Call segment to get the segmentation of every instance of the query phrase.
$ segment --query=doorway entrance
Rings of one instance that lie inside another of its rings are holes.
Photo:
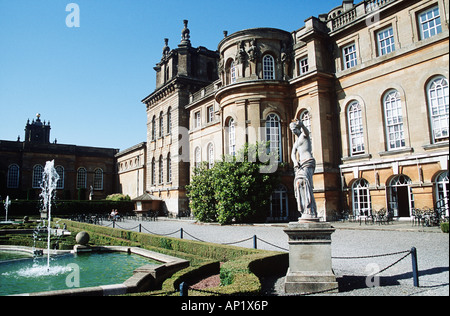
[[[390,182],[387,190],[388,198],[388,203],[389,211],[393,213],[395,217],[411,217],[411,211],[414,207],[414,196],[412,192],[411,185],[412,182],[410,178],[404,175],[395,176]]]

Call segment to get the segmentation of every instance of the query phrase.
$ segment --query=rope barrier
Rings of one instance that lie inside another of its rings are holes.
[[[220,243],[223,245],[230,245],[242,243],[253,239],[255,237],[251,237],[249,238],[235,242],[225,243]]]
[[[387,254],[375,255],[366,256],[348,257],[332,257],[332,259],[365,259],[381,257],[390,256],[401,254],[408,253],[408,255],[410,254],[410,250],[406,251],[404,251],[392,253]]]
[[[269,245],[280,249],[285,251],[289,251],[289,249],[284,248],[273,244],[261,239],[258,237],[257,239]]]

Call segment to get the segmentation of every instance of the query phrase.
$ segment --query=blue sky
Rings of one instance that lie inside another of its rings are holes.
[[[169,46],[174,49],[180,42],[184,19],[188,19],[192,45],[215,50],[223,35],[223,29],[231,34],[242,29],[258,27],[271,27],[292,31],[302,27],[306,18],[324,13],[341,4],[341,0],[312,1],[308,0],[287,0],[281,1],[265,0],[191,1],[173,0],[167,1],[143,0],[0,0],[0,140],[16,140],[19,135],[23,141],[26,120],[35,118],[36,113],[41,113],[41,119],[52,122],[51,140],[57,139],[59,143],[125,149],[146,140],[146,112],[141,100],[155,90],[155,64],[160,61],[165,37],[169,38]],[[69,28],[66,24],[66,6],[72,2],[77,4],[80,10],[80,28]]]

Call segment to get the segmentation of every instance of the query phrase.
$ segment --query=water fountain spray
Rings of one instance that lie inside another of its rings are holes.
[[[47,229],[48,233],[47,246],[47,269],[50,270],[50,251],[51,229],[51,214],[52,200],[56,191],[57,183],[60,178],[54,166],[54,161],[47,161],[43,173],[43,180],[41,186],[42,191],[40,195],[43,202],[43,209],[47,211],[47,217],[48,225]]]
[[[11,204],[11,202],[9,198],[9,196],[7,196],[6,200],[4,204],[4,205],[6,212],[6,217],[5,222],[8,222],[8,209]]]

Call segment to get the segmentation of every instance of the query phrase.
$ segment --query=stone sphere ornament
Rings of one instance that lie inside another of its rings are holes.
[[[79,232],[76,236],[76,242],[81,245],[85,246],[89,243],[90,237],[90,236],[87,232],[83,231],[84,232]]]

